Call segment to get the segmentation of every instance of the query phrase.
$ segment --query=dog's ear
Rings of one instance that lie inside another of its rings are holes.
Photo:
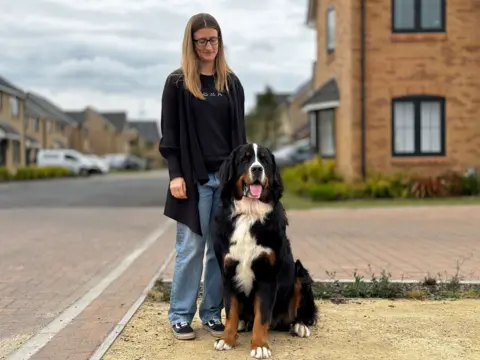
[[[271,191],[275,202],[279,201],[282,197],[283,196],[284,188],[283,181],[281,176],[280,169],[277,167],[274,154],[269,150],[268,151],[271,158],[272,168],[273,180],[271,186]]]
[[[235,158],[236,150],[238,149],[234,149],[230,154],[228,158],[225,159],[221,165],[219,170],[219,174],[220,186],[224,186],[229,183],[230,183],[234,175],[235,171]]]
[[[221,197],[223,200],[228,202],[228,199],[230,199],[233,189],[235,181],[234,177],[236,173],[236,159],[239,147],[239,146],[230,153],[229,157],[225,159],[220,167],[219,172],[219,176]]]

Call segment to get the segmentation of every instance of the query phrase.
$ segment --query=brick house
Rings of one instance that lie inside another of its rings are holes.
[[[25,127],[27,151],[27,164],[34,162],[37,148],[47,149],[64,148],[69,148],[69,136],[75,129],[79,125],[58,106],[48,99],[38,94],[32,92],[28,92],[26,97],[25,106]]]
[[[314,92],[303,104],[303,110],[308,114],[311,127],[311,143],[321,155],[335,159],[338,172],[348,179],[363,177],[373,172],[389,173],[406,170],[434,174],[450,169],[460,171],[480,166],[480,20],[480,0],[447,1],[441,0],[308,0],[307,25],[315,29],[317,34],[317,56],[313,79]]]
[[[11,170],[13,170],[25,164],[25,142],[23,134],[24,118],[24,110],[25,92],[2,77],[0,77],[0,167],[6,167]]]
[[[92,153],[101,156],[116,152],[116,128],[107,118],[90,106],[81,111],[67,111],[66,113],[77,122],[78,126],[70,137],[70,147],[84,153]]]
[[[108,119],[114,126],[116,131],[115,136],[115,140],[114,151],[111,153],[130,153],[131,149],[131,143],[136,139],[138,134],[137,130],[128,126],[127,113],[120,111],[115,112],[102,112],[101,115]]]
[[[128,123],[128,127],[136,131],[138,136],[132,142],[132,152],[146,159],[148,168],[157,168],[162,166],[166,163],[158,150],[160,139],[159,123],[154,119],[130,120]]]

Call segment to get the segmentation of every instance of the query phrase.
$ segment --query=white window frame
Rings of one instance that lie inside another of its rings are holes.
[[[14,117],[19,117],[19,103],[18,99],[14,96],[10,96],[9,100],[11,112],[11,115]]]
[[[327,52],[329,53],[334,52],[335,48],[335,34],[336,30],[335,15],[335,7],[331,7],[327,9],[326,22],[326,36]]]

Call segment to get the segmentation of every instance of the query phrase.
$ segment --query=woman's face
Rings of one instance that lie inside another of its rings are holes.
[[[219,45],[218,33],[216,29],[208,28],[203,28],[195,32],[193,36],[194,42],[195,50],[200,60],[208,62],[214,61],[218,52],[218,43]]]

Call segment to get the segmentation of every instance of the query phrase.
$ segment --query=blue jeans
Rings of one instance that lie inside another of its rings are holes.
[[[197,301],[203,266],[203,261],[206,247],[206,257],[203,296],[199,311],[200,320],[205,323],[214,318],[220,319],[223,306],[222,283],[220,270],[213,247],[213,222],[216,211],[220,205],[220,195],[218,174],[209,174],[209,181],[203,185],[198,185],[199,197],[198,204],[201,228],[203,236],[194,233],[185,225],[177,222],[176,247],[176,254],[173,278],[170,297],[170,308],[168,314],[170,324],[185,321],[191,324],[197,309]]]

